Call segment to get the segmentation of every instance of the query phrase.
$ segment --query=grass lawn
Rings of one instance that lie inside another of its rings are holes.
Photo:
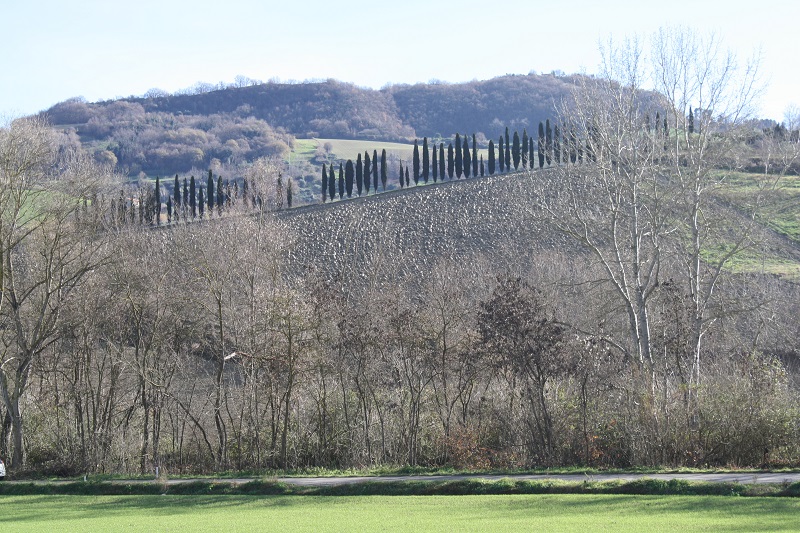
[[[379,496],[343,497],[279,496],[0,496],[0,530],[21,532],[28,531],[275,531],[285,532],[304,531],[549,531],[800,531],[800,500],[792,498],[711,496],[548,495],[464,496]]]

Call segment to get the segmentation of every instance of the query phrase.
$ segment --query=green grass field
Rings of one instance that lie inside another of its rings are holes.
[[[351,497],[254,496],[4,496],[0,497],[0,530],[21,532],[32,531],[278,531],[282,532],[369,531],[607,531],[800,531],[800,500],[792,498],[743,498],[723,496],[539,495],[477,496],[375,496]]]

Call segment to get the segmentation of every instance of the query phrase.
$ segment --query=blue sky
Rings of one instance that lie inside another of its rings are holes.
[[[90,101],[142,94],[153,87],[172,92],[203,82],[232,82],[238,74],[257,79],[299,80],[333,78],[377,89],[387,84],[424,82],[434,79],[455,82],[536,71],[594,72],[599,61],[598,43],[612,35],[616,39],[635,33],[647,35],[664,25],[684,25],[701,32],[715,31],[741,59],[761,48],[761,71],[767,89],[762,99],[761,116],[781,120],[788,105],[800,105],[800,62],[795,28],[800,22],[800,2],[795,0],[725,1],[572,0],[567,2],[530,0],[499,2],[416,0],[388,3],[375,0],[305,1],[198,0],[190,1],[158,0],[116,1],[0,0],[0,31],[4,49],[0,57],[0,120],[37,112],[69,97],[82,96]]]

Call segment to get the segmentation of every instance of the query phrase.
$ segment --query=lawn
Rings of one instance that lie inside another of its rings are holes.
[[[463,496],[369,496],[343,497],[279,496],[167,496],[0,496],[0,529],[7,531],[240,531],[366,531],[629,531],[800,531],[800,500],[792,498],[712,496],[549,495]]]

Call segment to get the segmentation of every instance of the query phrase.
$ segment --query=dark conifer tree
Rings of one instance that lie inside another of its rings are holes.
[[[160,179],[157,175],[154,188],[153,199],[153,204],[155,217],[156,221],[156,225],[160,225],[161,205],[161,198]]]
[[[510,143],[509,130],[507,126],[505,129],[505,162],[504,160],[506,171],[510,171],[511,165],[511,147]]]
[[[688,132],[689,134],[693,134],[695,130],[694,121],[694,117],[693,112],[691,107],[689,108],[688,123]]]
[[[384,191],[386,191],[388,180],[388,175],[387,162],[386,151],[387,150],[383,149],[381,154],[380,163],[380,177],[382,186]],[[375,178],[374,188],[377,193],[378,186],[377,182],[378,178],[377,172],[375,172]],[[373,158],[373,165],[377,165],[377,158]]]
[[[667,119],[666,116],[663,120],[663,125],[664,147],[664,151],[667,151],[669,146],[669,132]]]
[[[545,160],[545,156],[544,154],[546,143],[545,136],[545,132],[544,125],[540,121],[538,129],[538,137],[537,152],[539,164],[539,168],[543,168]]]
[[[217,214],[221,215],[222,211],[225,206],[226,202],[226,195],[225,190],[223,187],[222,177],[218,175],[216,190],[216,202]],[[230,188],[227,185],[225,189]],[[227,179],[225,183],[227,184]]]
[[[438,179],[438,169],[437,152],[437,148],[434,142],[433,144],[431,165],[432,177],[435,184]]]
[[[204,218],[204,212],[205,200],[204,196],[203,187],[200,187],[198,193],[198,199],[197,201],[199,214],[199,218],[202,219]]]
[[[354,166],[352,160],[348,159],[346,163],[345,170],[345,179],[346,193],[348,198],[352,197],[353,188],[354,180]]]
[[[166,204],[167,212],[167,220],[168,224],[171,224],[172,220],[173,206],[172,198],[169,196],[167,196],[167,206]]]
[[[545,129],[545,158],[549,167],[552,163],[553,145],[553,133],[549,118],[547,119]]]
[[[490,176],[494,174],[495,170],[495,149],[493,140],[490,139],[488,149],[488,172]]]
[[[211,169],[209,169],[208,174],[206,190],[207,194],[208,214],[210,218],[213,213],[213,209],[215,201],[214,184],[213,174]]]
[[[378,168],[379,162],[376,148],[373,152],[372,164],[373,166],[373,189],[376,193],[378,192],[379,174],[379,166]],[[383,179],[384,188],[385,188],[386,180],[385,178],[381,178]]]
[[[292,207],[293,197],[293,182],[291,178],[289,178],[287,182],[286,195],[287,205],[288,209]]]
[[[197,216],[196,188],[195,180],[194,176],[190,176],[189,199],[189,203],[191,210],[192,219],[196,218]]]
[[[405,177],[402,164],[402,160],[399,163],[399,178],[398,178],[401,189],[405,187]]]
[[[329,167],[329,176],[328,180],[329,198],[331,202],[335,199],[336,187],[336,181],[334,169],[334,165],[332,163]]]
[[[462,147],[461,143],[460,134],[456,133],[455,140],[455,152],[454,156],[455,158],[454,162],[455,166],[455,175],[456,179],[460,179],[463,172],[463,158]]]
[[[328,179],[326,164],[324,162],[322,166],[321,177],[321,184],[322,202],[325,203],[327,199]]]
[[[521,160],[522,168],[524,169],[528,168],[528,158],[529,144],[529,140],[526,129],[524,127],[522,138],[522,146],[521,150],[522,162]]]
[[[477,178],[478,175],[478,158],[476,138],[476,134],[473,133],[472,138],[472,171],[473,169],[472,175]]]
[[[441,181],[445,181],[446,169],[446,164],[444,152],[444,147],[443,143],[440,143],[439,152],[439,174]]]
[[[340,161],[339,170],[338,182],[339,196],[340,200],[344,198],[345,192],[345,185],[344,168],[342,163]]]
[[[418,185],[420,178],[420,159],[418,143],[416,138],[414,142],[413,155],[413,159],[412,163],[413,167],[413,173],[414,181],[415,185]]]
[[[449,143],[448,148],[447,170],[450,181],[452,180],[454,175],[454,152],[452,143]]]
[[[499,173],[504,173],[504,140],[502,134],[499,139],[498,150]]]
[[[531,170],[535,168],[536,165],[534,157],[534,140],[532,136],[529,138],[528,155],[529,167]]]
[[[464,177],[469,178],[471,174],[472,165],[470,152],[468,139],[466,135],[465,135],[463,143],[463,163]]]
[[[405,179],[406,187],[408,187],[410,186],[409,177],[409,171],[408,167],[406,167],[405,172]]]
[[[371,169],[372,171],[371,160],[368,151],[365,151],[364,166],[364,184],[365,194],[368,195],[370,191],[371,183]]]
[[[359,152],[355,168],[355,172],[356,190],[358,195],[361,196],[363,189],[363,164],[360,152]]]
[[[513,136],[512,155],[513,159],[513,163],[515,171],[519,169],[519,165],[521,160],[521,149],[519,133],[515,131]]]
[[[555,164],[558,165],[561,161],[561,151],[560,130],[558,125],[556,124],[553,130],[553,159]]]
[[[174,199],[173,203],[176,214],[181,204],[181,192],[179,179],[177,173],[174,178],[173,191],[173,195]]]
[[[481,153],[480,158],[480,176],[483,177],[484,177],[484,163],[483,156]]]
[[[431,172],[431,162],[430,155],[428,152],[428,138],[423,136],[422,141],[422,181],[428,184],[428,178]]]
[[[188,216],[189,210],[189,189],[187,184],[187,180],[185,177],[183,180],[183,184],[182,203],[181,203],[183,214],[184,220]],[[133,205],[133,203],[130,204]]]

